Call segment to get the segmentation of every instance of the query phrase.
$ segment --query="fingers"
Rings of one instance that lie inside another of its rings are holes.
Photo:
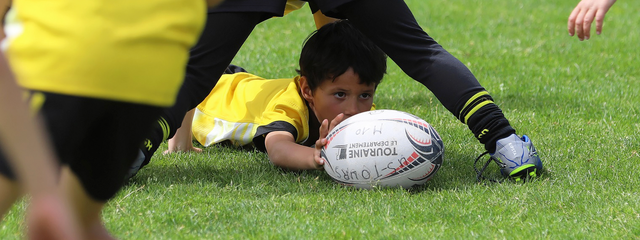
[[[345,114],[341,113],[339,114],[332,120],[330,125],[329,127],[329,131],[333,130],[333,128],[339,124],[344,119],[344,115]]]
[[[576,7],[571,13],[568,19],[568,31],[570,36],[574,36],[575,32],[575,23],[577,19],[578,13],[580,12],[580,8],[578,7]]]
[[[575,22],[575,26],[576,34],[580,41],[584,40],[584,30],[583,26],[584,22],[584,17],[586,13],[586,11],[584,10],[580,10],[578,14]]]
[[[321,157],[321,153],[322,149],[327,143],[327,142],[326,138],[321,138],[316,141],[314,153],[314,159],[316,164],[316,168],[319,169],[323,168],[324,162],[325,160]]]
[[[597,12],[595,17],[596,23],[596,34],[599,35],[601,34],[603,25],[604,18],[607,11],[606,10],[604,11],[601,10]]]
[[[163,151],[163,155],[164,155],[176,152],[192,152],[201,153],[203,150],[200,148],[195,147],[191,146],[171,146],[173,147],[169,147],[167,150]]]
[[[587,40],[590,38],[590,34],[591,28],[592,23],[597,10],[596,8],[591,8],[585,13],[583,21],[583,31],[584,39]]]
[[[329,131],[329,126],[328,128],[329,123],[327,119],[326,119],[322,121],[319,131],[320,131],[320,139],[322,139],[326,137]]]
[[[335,128],[339,123],[343,121],[344,117],[344,113],[340,113],[333,119],[332,119],[330,123],[328,119],[324,119],[322,122],[319,130],[320,134],[319,138],[316,142],[314,152],[314,159],[318,169],[324,168],[323,167],[325,160],[321,157],[321,153],[322,149],[328,143],[326,138],[329,132]]]
[[[324,164],[324,159],[320,157],[319,157],[317,158],[316,159],[316,169],[322,169]]]
[[[318,140],[316,142],[315,147],[318,156],[319,158],[319,151],[325,146],[327,141],[326,138],[327,135],[329,130],[328,129],[328,120],[326,119],[322,121],[320,128],[320,136]]]
[[[323,164],[324,164],[324,160],[321,156],[321,152],[322,148],[326,145],[327,142],[326,137],[329,131],[329,121],[326,119],[322,121],[320,128],[320,134],[319,138],[316,142],[314,152],[314,160],[316,164],[316,169],[321,169]]]
[[[576,35],[581,41],[590,39],[590,35],[592,23],[595,21],[596,29],[596,34],[601,34],[605,15],[609,9],[615,2],[615,0],[604,0],[600,1],[594,0],[582,0],[571,13],[568,18],[567,27],[570,36]]]
[[[327,139],[325,138],[321,138],[317,140],[315,145],[315,149],[318,150],[318,157],[319,155],[319,151],[323,149],[322,148],[326,145],[327,141]]]

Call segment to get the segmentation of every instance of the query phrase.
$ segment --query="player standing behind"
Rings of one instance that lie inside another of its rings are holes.
[[[11,164],[15,169],[21,184],[20,186],[5,178],[0,176],[0,221],[18,197],[20,191],[27,191],[31,196],[29,207],[27,211],[28,229],[28,236],[34,239],[40,239],[44,237],[50,237],[50,239],[80,239],[76,223],[70,213],[70,208],[64,198],[56,189],[57,175],[57,160],[42,125],[29,115],[28,108],[22,98],[22,91],[15,83],[5,59],[4,54],[0,53],[0,155],[6,154]],[[1,160],[0,164],[7,164]],[[8,168],[6,165],[0,168]]]
[[[198,105],[193,122],[193,132],[197,140],[204,146],[208,146],[225,141],[230,141],[237,146],[252,144],[259,150],[266,151],[271,162],[280,167],[293,170],[322,168],[322,162],[317,162],[314,158],[314,150],[320,151],[322,145],[311,146],[319,139],[325,137],[330,129],[343,119],[372,109],[375,91],[386,71],[386,55],[347,21],[339,21],[327,24],[310,35],[305,42],[299,60],[299,76],[293,78],[277,79],[266,79],[244,72],[223,75],[205,100]],[[182,126],[170,144],[191,147],[191,129]],[[183,142],[176,143],[178,139]]]
[[[101,211],[106,201],[115,195],[122,185],[126,174],[137,154],[139,146],[163,107],[173,105],[178,88],[182,81],[189,48],[197,40],[204,23],[206,5],[204,0],[87,1],[76,1],[16,0],[13,4],[22,27],[21,33],[10,41],[7,53],[11,67],[20,85],[30,91],[31,107],[41,115],[51,136],[55,151],[62,164],[58,191],[67,196],[79,225],[82,239],[113,239],[102,223]],[[0,157],[0,177],[6,182],[16,179],[14,172],[6,164],[6,159]]]
[[[28,192],[31,197],[26,214],[28,237],[34,239],[80,239],[77,223],[70,212],[70,207],[65,199],[57,189],[56,185],[58,174],[57,161],[48,136],[39,118],[34,118],[29,114],[28,107],[22,96],[22,91],[16,84],[4,54],[0,51],[0,155],[7,155],[21,182],[20,186],[4,177],[0,177],[0,222],[21,192]],[[0,0],[0,8],[3,19],[10,7],[10,0]],[[0,40],[4,40],[4,26],[0,26]],[[0,165],[8,163],[0,160]],[[0,168],[9,168],[6,165]]]
[[[571,37],[576,34],[580,41],[589,39],[590,37],[591,26],[593,21],[596,20],[596,34],[600,35],[602,31],[603,23],[606,14],[611,7],[617,0],[581,0],[571,13],[568,19],[568,31]]]

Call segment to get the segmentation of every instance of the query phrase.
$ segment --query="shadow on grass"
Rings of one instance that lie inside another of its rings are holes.
[[[303,171],[287,171],[272,165],[269,161],[265,153],[256,151],[225,146],[218,146],[205,149],[203,153],[182,153],[154,156],[150,164],[146,166],[134,177],[126,183],[130,185],[158,185],[162,186],[179,185],[204,184],[220,188],[232,186],[236,188],[250,188],[257,186],[272,188],[291,188],[291,185],[299,185],[305,182],[330,183],[331,179],[322,171],[315,170]]]
[[[331,177],[322,170],[296,171],[288,171],[272,165],[264,153],[226,147],[218,147],[216,149],[195,155],[187,153],[177,154],[172,156],[168,155],[160,157],[144,168],[133,178],[127,184],[142,185],[153,185],[167,187],[174,185],[205,185],[216,188],[233,188],[237,190],[246,190],[255,191],[256,187],[281,194],[298,193],[307,193],[317,191],[333,191],[337,189],[343,189],[350,192],[359,190],[354,188],[344,187],[333,181]],[[417,186],[407,190],[411,194],[445,191],[474,188],[480,185],[490,186],[495,183],[484,181],[480,184],[476,179],[476,173],[473,167],[473,162],[477,156],[466,152],[448,151],[445,156],[445,161],[434,177],[421,186]],[[492,179],[505,180],[500,174],[496,164],[492,164],[485,170],[485,176]],[[549,174],[544,172],[542,178],[549,178]],[[513,184],[513,181],[506,180],[503,184]],[[374,191],[380,190],[385,191],[384,189],[374,189]]]
[[[434,192],[458,189],[466,189],[481,186],[491,187],[497,184],[519,184],[536,181],[546,181],[552,177],[551,173],[544,169],[538,173],[538,177],[533,179],[525,179],[521,182],[516,182],[515,180],[506,178],[501,175],[498,165],[492,162],[487,167],[483,172],[483,178],[479,182],[473,165],[477,156],[472,155],[447,152],[445,161],[442,167],[434,177],[423,185],[410,189],[410,192],[415,194],[425,192],[434,191]],[[490,157],[485,156],[477,162],[476,167],[479,171]]]

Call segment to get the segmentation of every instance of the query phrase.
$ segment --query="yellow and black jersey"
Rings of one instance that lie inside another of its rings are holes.
[[[247,73],[224,74],[220,79],[215,87],[203,102],[197,106],[193,121],[193,137],[204,146],[209,146],[216,143],[227,141],[239,146],[251,144],[256,136],[263,136],[270,132],[277,131],[287,131],[293,135],[297,143],[303,143],[309,136],[310,113],[305,101],[300,94],[299,87],[299,77],[283,79],[266,79]],[[311,121],[317,122],[316,118]]]
[[[206,15],[206,3],[201,0],[142,0],[138,1],[118,0],[109,1],[35,0],[15,0],[13,5],[16,9],[21,28],[18,36],[13,36],[6,52],[18,81],[24,88],[68,95],[104,99],[160,106],[169,106],[173,104],[178,90],[183,80],[190,47],[196,42],[203,27]]]

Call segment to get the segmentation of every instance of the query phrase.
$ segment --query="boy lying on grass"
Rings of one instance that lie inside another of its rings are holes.
[[[238,146],[251,145],[267,153],[271,163],[286,169],[297,170],[322,168],[323,161],[316,157],[315,151],[319,151],[325,143],[317,140],[324,138],[329,131],[342,120],[359,113],[372,109],[375,90],[386,72],[386,54],[364,36],[347,21],[338,21],[324,26],[310,35],[303,46],[299,62],[299,77],[280,79],[265,79],[236,69],[224,74],[206,99],[197,106],[194,113],[188,114],[183,125],[169,142],[169,152],[193,150],[191,134],[205,147],[221,142],[228,141]],[[132,168],[131,177],[148,162],[141,150],[138,165]],[[188,126],[193,115],[192,132]]]

